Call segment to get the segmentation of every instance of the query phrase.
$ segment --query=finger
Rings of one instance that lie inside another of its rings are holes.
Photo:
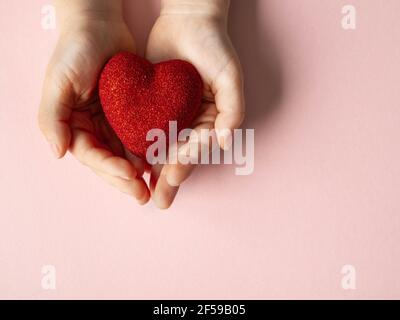
[[[215,132],[212,130],[214,118],[209,116],[212,113],[211,108],[199,116],[205,121],[203,122],[198,122],[197,126],[192,130],[188,142],[185,143],[178,146],[178,161],[175,163],[166,163],[164,170],[166,175],[166,179],[169,185],[177,187],[181,185],[190,175],[195,167],[195,164],[201,163],[202,157],[209,157],[210,153],[217,147],[215,151],[219,152],[218,144],[216,142]]]
[[[94,169],[93,171],[104,180],[111,185],[116,188],[120,191],[124,193],[132,196],[136,198],[139,204],[143,205],[149,201],[150,197],[150,193],[143,179],[139,178],[135,178],[131,180],[128,180],[113,176],[100,171]]]
[[[93,169],[115,177],[119,177],[127,180],[135,178],[137,175],[136,171],[132,164],[127,160],[113,155],[113,153],[101,146],[93,135],[85,131],[78,129],[73,129],[73,141],[70,149],[72,154],[83,164]]]
[[[46,80],[44,82],[43,92],[39,109],[38,120],[39,127],[46,138],[47,139],[56,158],[60,158],[64,156],[70,144],[71,138],[71,133],[68,123],[71,113],[71,105],[70,96],[72,96],[72,88],[66,83],[62,83],[58,82],[49,76],[46,76]]]
[[[242,74],[239,63],[235,62],[228,66],[218,77],[214,84],[213,90],[215,93],[215,98],[216,106],[219,112],[215,121],[215,128],[217,132],[218,142],[221,147],[226,150],[230,147],[228,142],[232,140],[232,131],[240,126],[244,119],[245,109]]]
[[[100,112],[92,117],[92,121],[91,126],[85,127],[85,125],[79,125],[79,119],[76,119],[76,125],[71,125],[71,127],[86,130],[90,132],[93,131],[93,135],[97,138],[97,140],[106,145],[115,156],[125,157],[125,150],[121,142],[117,136],[109,123],[105,117],[104,113]],[[96,112],[99,107],[101,108],[97,103],[92,106],[92,112]],[[71,121],[75,120],[74,118],[74,114],[71,115]]]
[[[168,184],[173,187],[179,187],[183,182],[187,180],[193,171],[196,165],[192,164],[182,164],[178,163],[176,164],[170,164],[166,165],[166,179]]]
[[[158,208],[162,209],[166,209],[170,207],[174,200],[178,191],[179,187],[175,187],[168,184],[166,179],[165,170],[163,166],[159,165],[155,165],[157,166],[153,166],[150,179],[150,189],[152,198]]]
[[[127,159],[132,163],[135,168],[137,172],[137,176],[143,176],[143,173],[144,175],[146,165],[144,161],[138,157],[132,154],[129,150],[125,148],[125,154]]]

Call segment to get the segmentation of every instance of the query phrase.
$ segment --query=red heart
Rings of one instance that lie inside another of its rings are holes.
[[[123,144],[134,154],[142,159],[146,159],[146,150],[154,142],[146,140],[146,135],[149,130],[157,128],[164,131],[168,141],[169,121],[177,121],[177,131],[190,127],[200,108],[203,88],[201,78],[194,66],[187,62],[180,60],[172,60],[154,64],[134,54],[126,52],[121,52],[112,57],[104,67],[99,80],[99,94],[102,107],[108,121]]]

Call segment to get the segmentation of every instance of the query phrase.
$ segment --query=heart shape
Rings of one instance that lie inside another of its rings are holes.
[[[121,52],[112,57],[105,66],[100,76],[99,83],[99,91],[100,101],[106,117],[111,126],[125,147],[135,155],[146,160],[146,150],[154,142],[145,140],[149,129],[163,129],[168,141],[169,121],[177,121],[177,127],[178,133],[183,129],[190,127],[200,108],[203,90],[202,80],[195,67],[186,61],[178,60],[171,60],[153,64],[147,60],[128,52]]]

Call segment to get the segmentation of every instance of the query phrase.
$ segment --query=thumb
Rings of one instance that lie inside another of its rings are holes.
[[[229,149],[229,142],[232,138],[232,131],[240,126],[244,118],[245,112],[244,92],[242,75],[241,70],[239,65],[234,65],[220,75],[215,83],[214,92],[215,90],[215,100],[218,113],[215,122],[215,127],[219,144],[221,148],[226,150]]]
[[[73,92],[72,87],[68,82],[58,81],[54,77],[46,76],[44,83],[42,97],[39,110],[38,119],[39,127],[46,138],[56,158],[60,158],[64,156],[69,147],[71,139],[71,134],[68,122],[71,115],[71,106],[73,102]]]

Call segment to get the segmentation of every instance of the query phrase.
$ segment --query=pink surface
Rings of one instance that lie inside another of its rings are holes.
[[[246,76],[248,116],[245,126],[256,130],[255,171],[252,176],[235,176],[233,166],[203,166],[181,190],[173,207],[167,212],[160,212],[152,205],[141,208],[133,200],[108,186],[70,156],[60,161],[54,160],[36,125],[36,115],[44,69],[56,39],[56,32],[41,29],[41,8],[45,1],[0,1],[0,131],[0,298],[258,298],[400,298],[400,150],[400,80],[400,2],[396,0],[351,0],[357,11],[357,30],[343,31],[341,24],[343,0],[284,0],[234,1],[231,14],[231,34],[242,60]],[[157,12],[158,2],[134,1],[127,6],[130,24],[141,48]],[[57,284],[55,290],[44,290],[41,285],[43,265],[55,265]],[[349,263],[356,269],[356,290],[343,290],[341,268]]]

